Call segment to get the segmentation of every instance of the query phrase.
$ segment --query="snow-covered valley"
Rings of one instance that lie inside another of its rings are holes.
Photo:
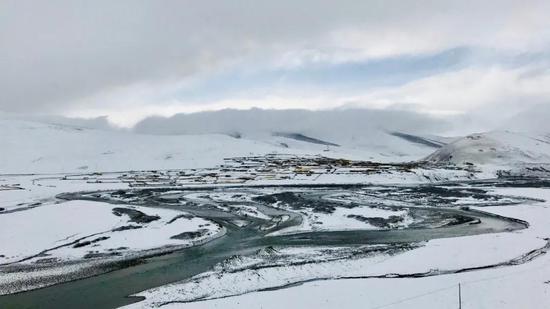
[[[0,0],[0,309],[281,309],[550,309],[550,34],[550,0],[418,1],[389,0],[279,1]]]
[[[461,282],[465,293],[478,293],[463,300],[472,307],[517,308],[520,303],[532,308],[546,308],[550,271],[548,265],[550,161],[547,135],[492,132],[451,139],[379,132],[371,135],[374,141],[335,146],[323,142],[324,136],[277,134],[241,137],[219,134],[193,135],[150,135],[119,131],[106,131],[32,121],[1,120],[3,150],[0,155],[0,295],[0,306],[9,308],[42,307],[78,306],[83,307],[177,308],[244,307],[278,308],[282,306],[333,308],[335,303],[344,303],[350,308],[413,307],[453,307],[456,303],[455,287]],[[374,147],[382,139],[388,139],[384,146]],[[520,292],[509,298],[521,284]]]

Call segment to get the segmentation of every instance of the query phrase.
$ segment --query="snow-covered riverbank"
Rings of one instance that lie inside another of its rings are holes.
[[[315,308],[333,308],[336,304],[350,308],[456,308],[458,283],[462,284],[463,306],[476,308],[546,308],[550,303],[550,257],[547,253],[547,240],[550,236],[550,202],[542,202],[512,206],[483,207],[483,210],[504,216],[514,217],[529,222],[529,228],[511,233],[503,233],[431,240],[419,248],[391,256],[350,260],[345,262],[328,262],[295,267],[280,267],[257,270],[252,273],[240,272],[225,275],[212,282],[205,281],[203,285],[195,282],[174,284],[143,292],[138,295],[147,297],[145,301],[127,307],[131,308],[154,307],[176,301],[162,308],[238,308],[247,307],[280,308],[284,306]],[[206,298],[217,297],[285,285],[297,281],[307,281],[293,288],[251,293],[227,298],[221,298],[190,303],[177,303],[191,297],[193,291]],[[524,189],[509,188],[494,190],[501,194],[518,195],[550,201],[550,189]],[[313,279],[343,278],[341,277],[359,277],[359,279],[326,280],[307,282]],[[414,278],[395,278],[401,276],[406,277],[412,274],[425,274]],[[388,278],[371,278],[384,275]],[[195,289],[189,290],[190,284]]]

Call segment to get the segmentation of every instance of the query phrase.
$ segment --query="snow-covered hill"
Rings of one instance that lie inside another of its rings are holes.
[[[72,125],[4,118],[0,120],[0,174],[15,173],[59,173],[167,169],[177,169],[203,167],[212,167],[223,163],[224,158],[237,156],[260,155],[271,153],[309,154],[351,159],[385,161],[408,161],[420,159],[433,152],[435,146],[426,145],[414,140],[403,138],[382,130],[371,132],[354,144],[342,146],[330,146],[316,141],[317,136],[310,137],[298,134],[261,134],[243,137],[218,134],[152,135],[128,131],[93,129]]]
[[[505,165],[512,165],[520,163],[550,163],[550,134],[531,134],[515,133],[507,131],[494,131],[492,132],[468,135],[444,146],[426,158],[428,161],[438,163],[448,163],[461,164],[468,163],[484,165],[486,164]]]
[[[384,157],[394,157],[402,161],[406,157],[418,158],[421,153],[429,154],[446,142],[438,137],[429,135],[430,133],[446,131],[450,126],[444,121],[413,112],[390,110],[350,109],[322,111],[294,110],[266,110],[262,109],[236,110],[227,110],[186,114],[177,114],[170,117],[149,117],[140,122],[133,128],[134,132],[153,134],[195,134],[216,133],[269,142],[275,140],[288,145],[296,140],[313,144],[335,146],[363,151],[370,153],[365,159],[384,159]]]
[[[216,134],[176,136],[158,136],[116,131],[99,130],[63,125],[15,120],[0,120],[1,143],[0,160],[0,173],[42,173],[112,171],[201,167],[210,166],[222,163],[223,157],[247,155],[251,153],[266,153],[275,151],[277,147],[263,143]]]
[[[526,134],[498,131],[469,135],[451,142],[447,139],[431,135],[412,134],[405,131],[391,131],[375,127],[366,132],[355,132],[349,136],[347,129],[313,130],[313,135],[307,132],[272,132],[260,131],[243,135],[237,134],[148,134],[131,131],[85,128],[77,125],[52,123],[48,121],[28,120],[0,117],[0,173],[59,173],[191,168],[212,167],[223,163],[224,158],[238,156],[261,155],[272,153],[283,153],[301,155],[321,155],[329,157],[387,162],[412,161],[424,158],[433,163],[473,164],[506,166],[521,163],[550,163],[550,134]]]

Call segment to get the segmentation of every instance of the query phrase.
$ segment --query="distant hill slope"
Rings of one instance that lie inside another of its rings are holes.
[[[0,118],[0,174],[13,173],[59,173],[161,169],[177,169],[215,166],[223,163],[223,158],[237,156],[260,155],[271,153],[307,154],[349,159],[391,162],[418,160],[432,153],[435,148],[396,136],[388,132],[374,129],[364,134],[357,132],[352,136],[345,138],[346,144],[339,147],[323,136],[289,133],[276,136],[269,134],[239,135],[211,134],[161,135],[143,134],[127,131],[94,129],[65,124],[53,124],[45,122]]]
[[[224,157],[269,153],[278,150],[280,147],[244,139],[237,139],[221,134],[165,136],[138,134],[128,132],[87,129],[73,126],[14,120],[0,120],[0,142],[2,150],[0,152],[0,173],[39,173],[113,171],[203,167],[213,166],[222,163]]]
[[[187,114],[177,114],[171,117],[148,117],[134,127],[134,132],[164,135],[169,134],[194,134],[217,133],[226,134],[236,137],[286,145],[299,149],[315,147],[340,151],[352,150],[348,154],[361,152],[361,158],[367,160],[402,161],[419,159],[433,152],[435,148],[445,144],[445,139],[429,135],[429,133],[445,131],[449,124],[443,120],[408,111],[357,109],[351,109],[316,111],[294,109],[284,110],[267,110],[263,109],[235,110],[225,110]]]
[[[288,133],[276,132],[272,134],[273,136],[289,138],[290,139],[316,144],[328,146],[334,146],[339,147],[340,145],[333,143],[325,141],[319,139],[306,136],[300,133]]]
[[[505,165],[519,163],[550,163],[550,134],[531,134],[515,133],[507,131],[496,131],[492,132],[468,135],[444,146],[426,158],[429,162],[462,164],[464,163]]]
[[[428,137],[416,135],[400,132],[392,132],[391,135],[404,139],[410,142],[426,146],[434,148],[439,148],[447,144],[449,142],[442,138],[432,137]]]

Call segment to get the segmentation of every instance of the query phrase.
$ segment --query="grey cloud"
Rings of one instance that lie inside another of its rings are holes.
[[[122,130],[122,129],[114,127],[110,124],[105,116],[101,117],[89,118],[86,119],[82,118],[72,118],[55,115],[25,114],[12,113],[0,112],[0,120],[9,120],[30,121],[43,123],[48,124],[57,125],[61,125],[78,128],[92,129],[107,130]]]
[[[468,34],[476,33],[481,39],[501,30],[505,26],[514,25],[514,13],[527,6],[516,1],[465,1],[455,2],[433,1],[316,1],[312,0],[296,1],[213,1],[64,1],[60,0],[42,1],[1,0],[0,8],[0,109],[21,112],[62,112],[68,108],[77,108],[81,99],[140,82],[160,83],[169,80],[176,80],[236,63],[258,62],[263,63],[276,59],[287,53],[303,49],[338,51],[339,41],[330,43],[331,35],[342,29],[351,29],[359,32],[376,33],[391,29],[409,35],[417,30],[420,36],[442,28],[447,47],[463,44],[463,41],[453,42],[453,35],[460,37],[463,30]],[[542,11],[547,4],[543,1],[532,1],[533,11]],[[421,38],[429,45],[432,37]],[[367,42],[362,45],[376,45],[381,42]],[[349,38],[351,46],[357,42]],[[539,36],[546,39],[546,33]]]
[[[0,59],[1,109],[23,111],[30,108],[59,109],[72,100],[116,87],[143,80],[153,80],[184,77],[216,65],[223,61],[240,57],[249,50],[257,48],[268,48],[271,43],[281,44],[283,40],[301,37],[310,34],[302,25],[309,27],[330,27],[327,18],[323,24],[320,18],[308,18],[303,10],[284,10],[281,6],[268,2],[261,4],[251,1],[221,2],[217,1],[56,1],[14,1],[1,3],[2,17],[0,21],[0,45],[3,49]]]
[[[528,108],[502,122],[501,123],[499,129],[503,129],[524,132],[542,132],[548,134],[550,133],[550,124],[548,120],[550,117],[550,102],[546,101],[545,103],[541,103]]]

